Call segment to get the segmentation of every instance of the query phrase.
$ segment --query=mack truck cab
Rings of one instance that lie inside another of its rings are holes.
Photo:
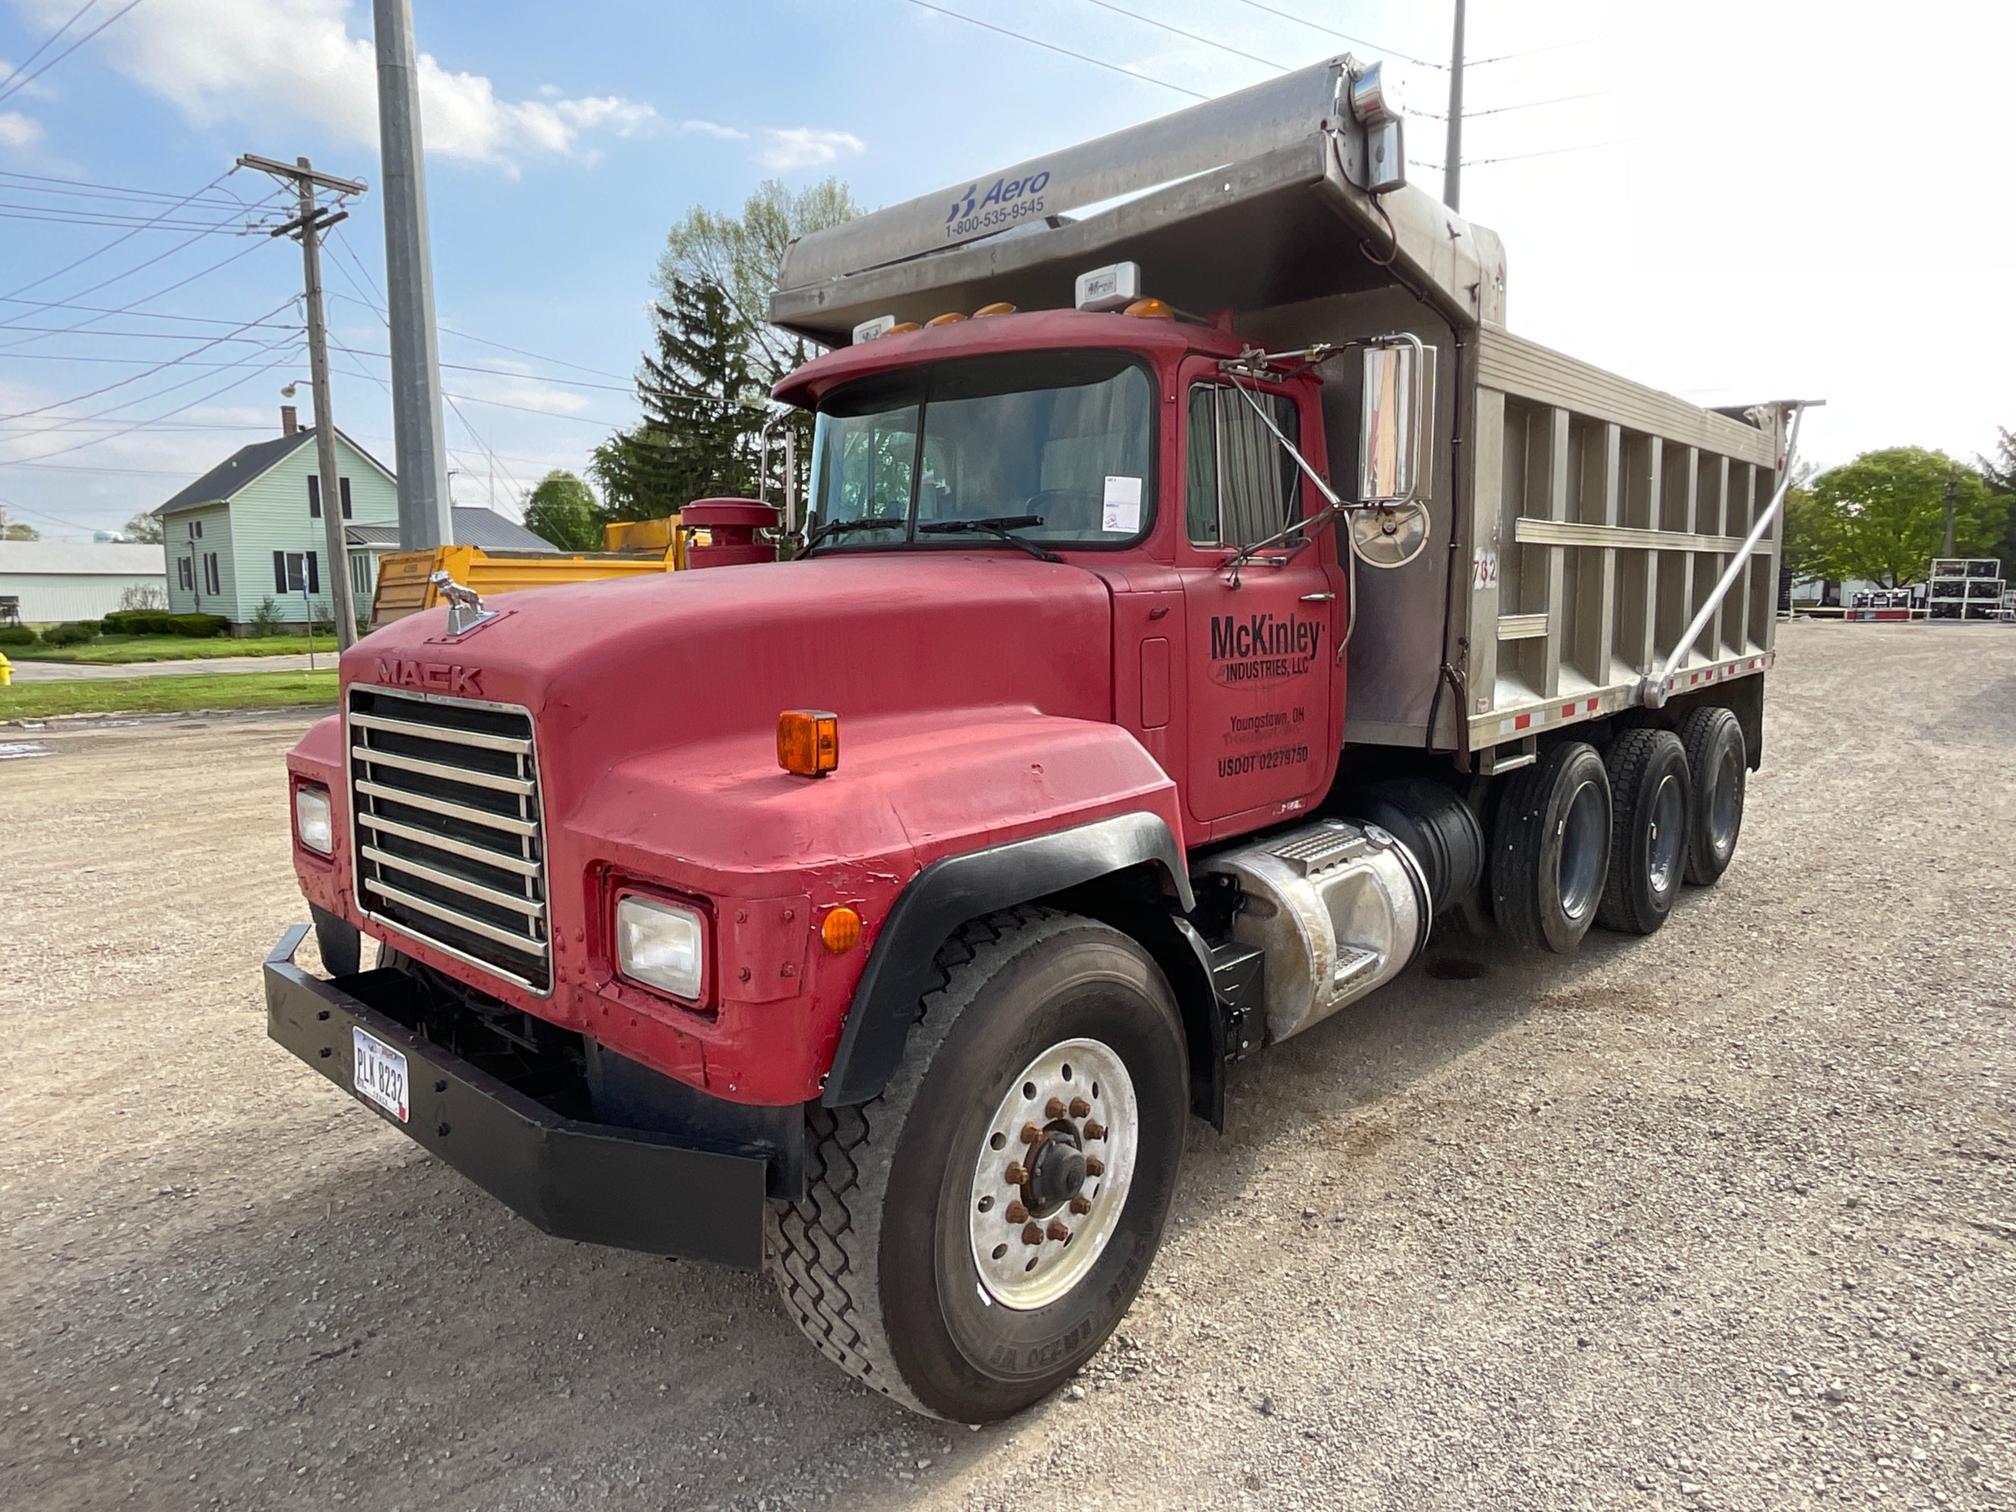
[[[563,1237],[770,1271],[792,1318],[834,1362],[908,1408],[973,1423],[1009,1415],[1053,1390],[1099,1348],[1139,1291],[1175,1202],[1188,1119],[1222,1124],[1227,1064],[1315,1026],[1401,976],[1442,918],[1521,948],[1571,951],[1593,924],[1647,934],[1731,862],[1760,741],[1789,405],[1716,415],[1545,351],[1506,332],[1498,239],[1412,188],[1375,71],[1343,57],[1228,98],[824,231],[793,246],[771,318],[832,348],[781,383],[775,398],[814,417],[809,497],[692,504],[713,539],[683,573],[482,600],[469,591],[370,634],[342,659],[341,705],[289,754],[295,869],[310,911],[265,963],[270,1034],[308,1065],[546,1231]],[[294,960],[312,927],[321,970]]]

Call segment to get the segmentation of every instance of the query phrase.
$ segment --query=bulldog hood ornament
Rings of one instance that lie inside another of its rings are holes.
[[[436,590],[439,598],[446,601],[448,608],[447,630],[450,636],[459,636],[474,630],[498,617],[498,611],[486,609],[477,591],[457,583],[447,571],[436,571],[430,575],[430,582]]]

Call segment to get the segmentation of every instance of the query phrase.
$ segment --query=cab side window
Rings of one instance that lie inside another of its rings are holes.
[[[1225,384],[1197,384],[1190,389],[1186,492],[1186,516],[1189,539],[1196,545],[1238,547],[1250,545],[1275,535],[1300,515],[1299,476],[1293,457],[1283,448],[1253,407],[1256,402],[1291,445],[1300,446],[1297,406],[1287,395],[1238,391]]]

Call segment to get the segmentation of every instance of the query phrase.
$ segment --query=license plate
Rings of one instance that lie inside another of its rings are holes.
[[[380,1106],[404,1124],[408,1120],[408,1067],[405,1055],[359,1028],[353,1026],[353,1084],[359,1095]]]

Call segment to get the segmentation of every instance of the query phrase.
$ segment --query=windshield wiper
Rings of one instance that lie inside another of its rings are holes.
[[[815,546],[831,538],[857,531],[872,529],[903,529],[903,520],[878,517],[860,517],[828,520],[808,535],[797,554],[801,558],[809,554]]]
[[[1032,556],[1048,562],[1063,562],[1063,558],[1053,551],[1036,543],[1021,539],[1009,533],[1015,529],[1041,527],[1044,523],[1044,516],[1020,515],[932,521],[918,524],[917,533],[945,534],[971,532],[987,534],[1020,548]]]

